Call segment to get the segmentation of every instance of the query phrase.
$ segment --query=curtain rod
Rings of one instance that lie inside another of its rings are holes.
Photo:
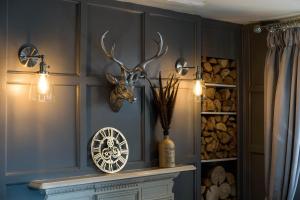
[[[256,33],[261,33],[263,29],[264,29],[270,32],[278,31],[280,30],[285,31],[286,29],[300,27],[300,16],[294,16],[294,17],[282,19],[275,23],[271,23],[263,25],[258,24],[254,26],[254,27],[253,31]]]

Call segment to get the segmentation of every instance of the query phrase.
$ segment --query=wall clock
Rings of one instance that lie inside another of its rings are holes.
[[[118,130],[114,128],[110,127],[106,127],[99,130],[94,136],[91,143],[91,153],[93,161],[98,168],[104,172],[109,173],[114,173],[119,171],[126,165],[128,158],[129,154],[129,150],[127,141],[123,134]]]

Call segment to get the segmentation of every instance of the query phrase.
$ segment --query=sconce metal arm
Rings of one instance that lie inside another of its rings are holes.
[[[196,69],[196,80],[200,80],[201,78],[201,66],[197,66]]]
[[[176,62],[175,64],[175,68],[177,73],[183,76],[187,74],[189,69],[196,68],[195,66],[187,66],[187,61],[183,58],[179,58]],[[198,72],[198,69],[197,70]]]

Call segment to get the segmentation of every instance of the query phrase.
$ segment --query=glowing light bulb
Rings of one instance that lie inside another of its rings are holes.
[[[201,80],[196,80],[195,83],[193,93],[194,91],[194,95],[198,97],[202,95],[202,85]]]
[[[47,94],[50,88],[50,84],[48,78],[47,79],[47,74],[39,74],[38,85],[37,83],[38,87],[37,85],[38,89],[38,93],[43,95]]]
[[[29,98],[34,101],[43,102],[45,102],[52,101],[54,97],[53,94],[53,86],[51,83],[51,78],[48,73],[37,73],[36,78],[32,79],[32,80],[29,92]]]

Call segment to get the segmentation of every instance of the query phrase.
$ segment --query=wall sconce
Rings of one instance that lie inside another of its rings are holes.
[[[201,78],[201,66],[193,67],[189,67],[187,66],[187,62],[184,58],[180,58],[176,61],[175,66],[175,68],[177,73],[183,76],[187,74],[189,69],[192,68],[196,68],[195,80],[194,89],[193,87],[193,92],[196,98],[196,100],[200,100],[201,95],[203,94],[203,90],[205,89],[205,84],[203,80]]]
[[[31,68],[36,66],[36,65],[39,61],[39,71],[37,71],[35,76],[31,83],[30,87],[29,96],[31,100],[35,100],[41,102],[51,101],[53,98],[53,90],[47,69],[51,67],[45,63],[45,56],[39,53],[36,47],[30,44],[27,44],[22,46],[19,50],[18,56],[20,63],[27,67]]]

